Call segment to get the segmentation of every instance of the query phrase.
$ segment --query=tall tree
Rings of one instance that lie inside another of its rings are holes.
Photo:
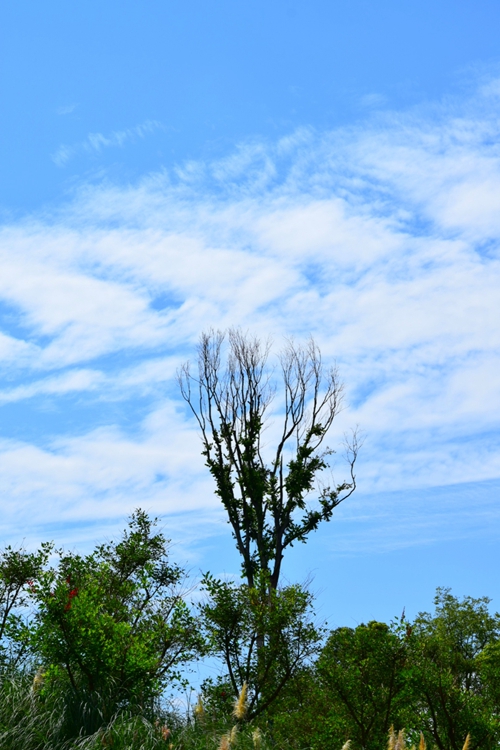
[[[323,446],[324,440],[341,407],[343,391],[336,369],[324,367],[319,349],[312,338],[304,347],[290,341],[279,355],[281,383],[269,363],[270,343],[244,334],[238,329],[231,329],[226,333],[212,330],[201,335],[198,353],[198,373],[193,374],[187,362],[178,374],[182,394],[198,421],[207,465],[216,483],[216,490],[226,510],[238,551],[242,558],[242,570],[250,588],[263,581],[272,589],[278,588],[284,551],[296,542],[305,542],[309,533],[316,530],[321,521],[329,521],[335,507],[352,494],[356,486],[354,470],[358,449],[356,431],[345,444],[349,475],[347,480],[333,486],[321,486],[318,481],[320,473],[329,466],[328,459],[335,451]],[[270,407],[277,393],[281,396],[281,427],[273,450],[264,443],[264,431],[269,425]],[[315,490],[316,502],[311,502],[311,495]]]

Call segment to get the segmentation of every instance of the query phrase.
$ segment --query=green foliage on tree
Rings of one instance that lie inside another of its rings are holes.
[[[246,718],[250,720],[260,715],[270,707],[302,664],[317,652],[321,633],[312,620],[312,595],[297,585],[267,591],[265,584],[251,588],[246,584],[239,585],[218,580],[207,574],[202,581],[210,599],[200,608],[212,653],[222,655],[227,670],[229,694],[236,697],[246,683],[249,696]],[[205,690],[213,704],[215,696],[226,690],[223,686],[206,684]]]
[[[28,598],[27,585],[39,576],[47,563],[52,548],[51,544],[43,544],[40,550],[34,553],[28,552],[23,549],[15,549],[9,546],[0,552],[0,669],[15,669],[21,662],[25,653],[24,644],[18,639],[9,637],[23,626],[24,621],[21,614],[27,603]]]
[[[59,553],[58,565],[41,571],[35,580],[29,582],[29,593],[37,608],[29,625],[18,627],[15,637],[29,649],[40,666],[36,687],[41,696],[47,696],[54,690],[67,689],[72,704],[85,705],[95,713],[97,722],[108,721],[119,708],[137,706],[146,712],[167,685],[180,678],[179,668],[198,655],[204,646],[198,625],[185,602],[182,589],[184,572],[168,559],[168,543],[161,533],[154,533],[153,523],[143,511],[137,511],[120,541],[98,546],[91,554]]]
[[[500,680],[499,642],[500,636],[500,614],[491,615],[488,609],[489,599],[466,597],[460,600],[453,596],[448,588],[437,589],[434,616],[424,612],[417,617],[413,626],[412,668],[409,677],[415,710],[415,725],[419,725],[433,741],[440,750],[461,750],[467,733],[471,735],[470,750],[498,748],[500,740],[499,688]]]
[[[0,602],[2,646],[0,677],[0,748],[7,750],[77,750],[104,747],[151,750],[171,745],[178,750],[197,750],[220,743],[221,748],[318,750],[340,747],[350,738],[352,750],[377,750],[386,746],[388,727],[405,728],[409,746],[417,744],[422,730],[429,749],[462,750],[468,734],[468,750],[497,750],[500,745],[500,615],[490,613],[488,598],[454,597],[448,589],[437,589],[434,613],[422,613],[412,622],[370,623],[353,628],[336,628],[319,649],[321,633],[313,624],[311,595],[299,586],[274,587],[255,576],[255,586],[221,581],[207,574],[203,582],[208,598],[201,605],[197,618],[190,613],[182,593],[183,571],[169,560],[167,542],[144,512],[137,511],[120,541],[98,546],[90,555],[59,552],[56,563],[50,567],[51,544],[34,553],[8,548],[0,555]],[[223,654],[227,674],[204,684],[202,709],[194,722],[166,716],[157,699],[179,677],[182,665],[201,654]],[[248,690],[236,718],[232,715],[235,697],[246,683]],[[244,717],[251,726],[241,726]]]
[[[245,681],[251,688],[249,716],[260,714],[274,702],[286,683],[314,651],[319,634],[308,618],[312,598],[299,586],[279,587],[284,551],[297,542],[305,542],[322,521],[329,521],[335,508],[355,490],[354,469],[358,448],[356,434],[347,447],[349,480],[330,486],[321,485],[319,479],[334,451],[322,445],[341,406],[342,388],[335,368],[324,368],[319,350],[312,339],[305,347],[289,343],[279,356],[280,379],[268,363],[271,346],[231,328],[227,334],[213,331],[202,335],[199,347],[197,376],[192,373],[187,363],[178,375],[181,393],[198,421],[206,463],[215,482],[215,489],[225,509],[242,563],[242,574],[247,584],[235,587],[207,577],[204,584],[211,601],[202,609],[212,642],[225,663],[229,682],[235,696]],[[271,432],[271,406],[278,391],[281,404],[273,415],[281,420],[274,444],[264,438]]]
[[[383,623],[373,621],[354,628],[341,627],[333,631],[327,641],[316,666],[317,675],[330,700],[330,709],[322,724],[321,738],[332,745],[341,744],[349,738],[357,746],[370,750],[376,750],[384,746],[391,725],[404,726],[404,708],[408,698],[405,677],[408,649],[405,635]]]
[[[355,490],[354,466],[358,449],[356,433],[346,448],[349,478],[333,486],[321,486],[319,479],[334,451],[321,446],[341,407],[343,390],[335,368],[325,368],[318,348],[312,339],[305,347],[289,343],[279,356],[280,379],[275,378],[274,369],[268,363],[271,346],[231,328],[227,334],[213,331],[202,335],[199,347],[197,375],[192,373],[188,362],[179,373],[181,393],[198,421],[206,463],[214,479],[216,491],[226,511],[242,564],[242,573],[251,589],[259,582],[276,589],[279,583],[284,552],[296,542],[304,542],[322,521],[329,521],[335,508]],[[270,409],[277,391],[280,399],[279,413],[281,424],[274,447],[269,444]],[[316,504],[309,502],[314,491],[317,499]]]
[[[483,694],[491,707],[492,715],[497,717],[497,727],[500,732],[500,641],[496,639],[486,645],[482,651],[476,658],[477,667],[482,679],[482,688]]]
[[[300,670],[286,687],[273,709],[276,740],[284,745],[287,737],[296,748],[340,747],[350,738],[353,749],[377,750],[385,746],[389,727],[405,728],[409,744],[417,745],[422,731],[428,747],[443,750],[461,750],[469,734],[468,750],[492,750],[500,747],[500,616],[489,612],[487,598],[455,598],[448,589],[438,589],[435,600],[436,608],[434,614],[422,613],[412,622],[396,621],[389,625],[373,622],[353,628],[338,628],[331,633],[318,659],[309,668]]]

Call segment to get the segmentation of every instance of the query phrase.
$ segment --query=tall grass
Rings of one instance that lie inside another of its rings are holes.
[[[3,677],[0,687],[0,750],[96,750],[111,747],[115,750],[166,750],[169,746],[170,731],[165,731],[165,716],[160,714],[155,719],[129,707],[118,710],[108,720],[101,714],[102,696],[78,700],[70,691],[62,689],[42,692],[33,681],[33,676],[28,674],[15,674]]]
[[[105,696],[77,700],[72,692],[61,688],[48,690],[42,686],[41,674],[16,673],[4,675],[0,682],[0,750],[102,750],[108,748],[115,750],[267,750],[277,747],[260,727],[245,722],[246,700],[246,685],[233,706],[233,717],[238,723],[228,727],[229,717],[207,717],[200,698],[191,718],[182,719],[177,715],[156,709],[145,711],[139,707],[123,707],[116,710],[113,716],[105,716],[101,709]],[[418,745],[407,745],[404,730],[395,731],[392,727],[388,739],[387,750],[428,750],[422,733]],[[347,740],[340,750],[360,750]],[[471,740],[467,734],[462,750],[470,750]]]

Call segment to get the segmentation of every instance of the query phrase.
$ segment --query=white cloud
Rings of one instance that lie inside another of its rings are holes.
[[[363,107],[370,108],[382,107],[387,104],[387,100],[385,96],[379,93],[373,92],[374,93],[367,94],[361,97],[360,103]]]
[[[17,337],[0,332],[0,361],[4,367],[8,367],[16,363],[26,366],[38,353],[37,347]]]
[[[0,447],[0,492],[13,501],[5,506],[3,524],[18,528],[28,517],[30,525],[38,526],[102,519],[122,517],[140,505],[151,512],[172,514],[194,510],[201,511],[216,508],[218,504],[210,489],[210,481],[203,470],[203,462],[198,450],[198,441],[193,425],[185,425],[173,408],[167,405],[152,413],[143,424],[140,434],[131,438],[115,427],[99,428],[81,436],[62,436],[41,447],[18,441],[3,441]]]
[[[104,379],[101,373],[92,370],[78,369],[80,370],[70,371],[58,377],[47,378],[13,388],[0,391],[0,404],[5,403],[10,403],[44,395],[62,395],[78,391],[85,391],[94,390],[101,384]]]
[[[142,139],[157,130],[162,128],[162,124],[154,120],[146,120],[146,121],[134,127],[118,131],[113,131],[111,134],[105,135],[101,133],[90,133],[85,140],[79,143],[71,145],[62,144],[51,157],[53,162],[59,167],[63,167],[73,158],[82,152],[92,154],[100,153],[103,148],[118,147],[123,147],[126,143],[135,141],[138,138]],[[63,107],[58,109],[58,114],[70,114],[77,106],[72,104],[71,107]]]
[[[56,110],[57,114],[62,116],[66,115],[71,114],[75,111],[79,104],[75,103],[71,103],[71,104],[59,106]]]
[[[361,128],[323,134],[304,129],[274,144],[248,143],[217,163],[191,163],[169,174],[150,175],[136,186],[86,186],[64,210],[3,229],[0,239],[0,299],[16,312],[18,329],[5,327],[0,352],[11,371],[15,361],[20,383],[4,385],[0,398],[4,402],[74,393],[102,400],[124,398],[151,397],[150,418],[142,416],[129,434],[113,423],[79,436],[63,435],[40,448],[21,441],[3,444],[4,495],[24,498],[16,511],[51,493],[59,512],[80,519],[96,513],[111,514],[141,501],[173,510],[181,500],[188,507],[213,508],[211,488],[196,457],[199,444],[185,414],[161,406],[160,387],[170,392],[175,366],[191,354],[201,329],[239,325],[265,335],[315,335],[327,359],[338,357],[352,406],[339,418],[340,431],[358,421],[368,434],[359,476],[363,489],[408,488],[492,479],[500,476],[500,327],[500,223],[500,135],[493,84],[468,101],[419,112],[379,115]],[[123,144],[136,130],[88,138],[88,150]],[[168,463],[167,480],[155,481]]]

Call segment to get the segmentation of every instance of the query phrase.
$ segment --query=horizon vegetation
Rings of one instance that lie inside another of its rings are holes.
[[[458,599],[446,587],[436,591],[434,613],[423,612],[410,622],[403,614],[389,623],[373,621],[330,631],[314,622],[313,597],[299,585],[287,586],[264,598],[260,589],[218,581],[215,587],[208,573],[204,581],[205,599],[192,603],[184,571],[169,559],[169,543],[143,511],[137,509],[119,541],[97,546],[88,556],[56,551],[47,543],[36,553],[6,547],[0,558],[0,746],[6,750],[90,750],[109,746],[121,750],[198,750],[202,748],[256,750],[271,748],[366,750],[425,748],[443,750],[491,750],[500,747],[500,614],[491,614],[488,597]],[[182,711],[171,699],[177,689],[190,690],[189,667],[208,657],[220,663],[219,677],[203,680],[196,703],[189,702]],[[242,657],[247,658],[260,634],[264,638],[248,668],[242,670]],[[277,669],[282,659],[286,665],[298,644],[294,669]],[[241,688],[237,690],[230,670],[240,670]]]

